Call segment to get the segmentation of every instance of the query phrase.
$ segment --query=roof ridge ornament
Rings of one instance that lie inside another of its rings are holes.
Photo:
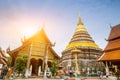
[[[110,23],[109,25],[112,30],[112,27]]]

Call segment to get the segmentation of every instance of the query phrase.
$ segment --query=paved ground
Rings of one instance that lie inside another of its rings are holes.
[[[100,79],[96,78],[98,79],[92,78],[82,79],[76,78],[78,79],[48,79],[36,78],[30,78],[26,79],[14,79],[17,80],[102,80]]]

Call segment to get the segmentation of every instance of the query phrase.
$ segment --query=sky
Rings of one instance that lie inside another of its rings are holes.
[[[28,38],[32,35],[38,31],[44,26],[45,31],[48,37],[52,43],[56,42],[56,46],[54,48],[57,54],[61,56],[61,53],[65,48],[68,44],[74,33],[77,25],[78,19],[78,15],[80,12],[80,16],[88,32],[91,36],[97,45],[102,49],[104,49],[107,43],[108,42],[104,40],[108,38],[111,29],[110,26],[114,26],[118,24],[120,24],[120,0],[0,0],[0,47],[4,50],[10,46],[11,50],[12,50],[20,46],[21,45],[21,40],[24,36],[24,35]]]

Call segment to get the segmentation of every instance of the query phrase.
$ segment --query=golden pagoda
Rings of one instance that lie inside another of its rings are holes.
[[[94,41],[87,31],[79,15],[78,22],[78,23],[74,34],[71,39],[69,43],[66,47],[66,48],[62,53],[62,58],[61,63],[63,67],[67,70],[71,70],[75,71],[80,74],[83,75],[87,74],[89,75],[93,75],[98,73],[96,72],[102,70],[98,62],[96,62],[96,60],[102,53],[102,51]]]
[[[47,67],[50,68],[51,66],[51,62],[54,60],[59,61],[60,58],[57,54],[53,49],[52,47],[53,45],[48,38],[44,30],[44,28],[42,28],[42,29],[28,39],[24,38],[24,40],[22,40],[22,45],[19,47],[13,50],[6,51],[10,54],[10,55],[12,58],[12,65],[10,66],[15,66],[17,57],[28,56],[28,60],[26,68],[27,67],[28,69],[31,65],[32,67],[32,74],[34,74],[38,75],[39,70],[41,70],[41,72],[45,70],[44,69],[47,61]]]

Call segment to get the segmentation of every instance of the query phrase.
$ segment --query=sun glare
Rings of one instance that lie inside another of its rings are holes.
[[[32,36],[34,33],[35,35],[36,29],[32,27],[24,27],[24,29],[22,31],[22,35],[27,37],[27,38]]]

